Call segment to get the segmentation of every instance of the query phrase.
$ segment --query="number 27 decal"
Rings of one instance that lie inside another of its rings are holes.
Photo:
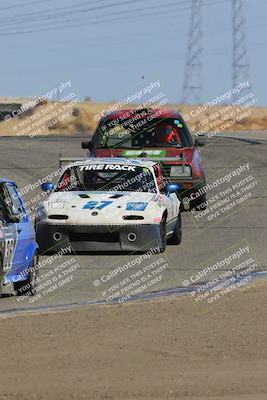
[[[83,209],[87,209],[91,210],[96,209],[101,210],[103,209],[112,203],[112,201],[103,201],[99,202],[95,201],[89,201],[83,208]]]

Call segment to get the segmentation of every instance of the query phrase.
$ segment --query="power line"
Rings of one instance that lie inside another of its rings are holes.
[[[101,6],[96,6],[84,9],[80,9],[78,8],[85,4],[88,5],[88,3],[79,3],[74,6],[70,6],[62,8],[61,7],[47,10],[42,10],[42,14],[40,16],[40,12],[28,13],[10,17],[0,18],[0,22],[2,22],[2,26],[9,24],[14,24],[18,25],[20,23],[35,23],[39,21],[46,20],[44,21],[65,17],[63,16],[71,14],[71,16],[76,15],[85,14],[92,11],[104,10],[110,8],[132,4],[143,1],[145,0],[127,0],[122,2],[117,3],[105,4]],[[179,6],[183,4],[188,4],[188,0],[183,0],[172,4]],[[165,4],[160,6],[151,6],[147,7],[147,9],[151,8],[152,9],[156,7],[161,8],[159,7],[167,8],[169,4]],[[215,2],[208,3],[206,5],[217,4],[216,0]],[[100,2],[106,1],[108,0],[98,0],[98,4]],[[55,11],[61,11],[57,13]]]
[[[118,15],[127,14],[135,12],[139,13],[141,9],[133,9],[129,10],[116,11],[107,14],[97,15],[94,19],[99,17],[103,18],[114,15]],[[166,9],[166,7],[179,7],[179,5],[177,5],[177,1],[169,3],[168,3],[161,5],[154,6],[142,7],[142,11],[149,10],[161,9],[162,8]],[[83,17],[85,18],[78,17],[78,18],[63,19],[64,23],[69,22],[73,22],[85,20],[88,21],[88,16]],[[42,26],[39,21],[34,20],[32,21],[21,21],[20,24],[31,22],[29,23],[37,23],[40,28]],[[14,25],[18,26],[18,22],[10,21],[12,22],[3,23],[2,26],[7,26]],[[57,24],[59,23],[55,21],[51,21],[51,24]],[[184,3],[188,2],[184,1],[180,4]],[[56,17],[54,18],[60,18],[61,16]],[[45,24],[50,23],[45,21]],[[81,14],[85,14],[83,13],[81,12]]]
[[[51,0],[32,0],[25,3],[20,4],[20,7],[23,7],[30,6],[38,4],[51,2]],[[1,7],[1,12],[4,11],[11,9],[17,9],[18,7],[17,3],[16,5],[14,4],[15,5],[10,5],[5,7]]]
[[[36,12],[24,14],[19,15],[8,18],[4,18],[0,19],[3,23],[8,20],[16,22],[20,22],[24,21],[28,22],[33,21],[45,19],[52,19],[58,16],[60,17],[71,14],[71,15],[88,13],[88,12],[100,10],[132,4],[145,1],[143,0],[125,0],[122,2],[113,2],[108,4],[93,6],[93,7],[78,9],[86,3],[79,3],[74,6],[64,7],[60,7],[52,9],[46,10],[42,10],[42,14],[40,16],[40,12]],[[98,2],[102,2],[107,0],[98,0]],[[26,19],[31,16],[33,18]],[[88,5],[87,1],[86,5]]]
[[[53,13],[56,11],[64,11],[69,10],[71,11],[76,9],[79,7],[88,5],[88,1],[80,3],[70,6],[58,7],[56,7],[52,9],[51,8],[47,9],[41,11],[44,16],[46,13],[51,14],[51,12]],[[30,16],[35,17],[39,16],[40,15],[40,11],[35,11],[33,12],[28,12],[26,13],[13,16],[11,16],[8,18],[2,18],[1,20],[5,21],[6,20],[14,20],[19,19],[24,17],[26,18]],[[98,0],[98,3],[109,1],[107,0]],[[35,0],[35,1],[39,2],[38,1],[42,2],[43,1],[51,1],[49,0]],[[12,8],[18,8],[18,6],[17,5],[13,5]]]
[[[98,24],[110,22],[124,21],[142,17],[148,17],[152,16],[159,15],[173,14],[174,10],[169,10],[150,13],[152,12],[146,13],[141,13],[133,15],[130,11],[130,16],[119,17],[107,19],[99,19],[99,20],[95,17],[91,20],[86,19],[86,23],[82,23],[72,24],[66,25],[66,21],[59,21],[63,24],[58,26],[58,24],[54,27],[28,30],[14,31],[7,32],[6,28],[1,31],[1,36],[11,36],[31,33],[52,31],[65,29],[85,26]],[[185,8],[181,10],[188,10],[188,8]],[[120,15],[120,12],[115,14]]]
[[[70,24],[66,25],[67,20],[61,21],[62,25],[60,25],[57,23],[55,27],[46,27],[39,29],[35,29],[15,31],[13,30],[9,32],[5,29],[2,29],[2,36],[14,36],[23,34],[27,34],[41,32],[47,32],[66,29],[71,28],[79,28],[83,26],[92,25],[113,22],[131,20],[136,18],[149,17],[157,15],[165,15],[169,14],[173,15],[175,10],[168,10],[164,11],[134,14],[129,10],[130,15],[122,17],[106,19],[100,19],[98,20],[96,16],[92,16],[93,20],[86,19],[85,23]],[[225,0],[220,0],[218,1],[211,2],[207,4],[209,5],[223,3],[225,3]],[[177,10],[182,11],[191,9],[191,7],[187,7],[183,8],[178,7]],[[121,12],[117,12],[116,15],[121,15]],[[134,0],[137,1],[144,1],[142,0]],[[103,18],[103,16],[100,17]]]

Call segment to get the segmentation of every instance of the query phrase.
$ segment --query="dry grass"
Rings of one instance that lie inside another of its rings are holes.
[[[98,103],[84,102],[75,104],[67,103],[63,104],[57,103],[52,103],[44,104],[35,108],[30,115],[25,114],[18,118],[13,118],[9,121],[0,121],[0,136],[28,136],[30,132],[36,135],[41,135],[61,134],[65,135],[72,134],[84,134],[91,133],[96,128],[97,124],[96,115],[99,115],[115,103]],[[254,107],[242,111],[236,107],[230,109],[226,109],[226,105],[210,107],[202,112],[198,112],[198,106],[188,106],[176,104],[172,104],[162,107],[177,110],[184,116],[188,116],[189,118],[187,123],[193,132],[199,131],[208,132],[213,131],[216,129],[220,132],[229,131],[260,130],[267,130],[267,108]],[[43,117],[47,118],[44,122],[40,122]],[[237,115],[241,120],[235,121]],[[134,107],[134,105],[130,105],[128,108]],[[37,131],[39,127],[42,131]],[[23,131],[27,128],[27,132]]]

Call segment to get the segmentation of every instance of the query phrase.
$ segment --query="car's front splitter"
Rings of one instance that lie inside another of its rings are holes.
[[[143,252],[155,247],[161,247],[160,224],[140,224],[118,225],[75,225],[51,224],[40,221],[36,226],[37,241],[41,252],[56,252],[65,248],[70,244],[73,251],[94,251],[98,252],[107,251],[141,251]]]

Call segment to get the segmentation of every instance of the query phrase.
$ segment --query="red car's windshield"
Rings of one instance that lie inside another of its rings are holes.
[[[101,122],[97,131],[97,135],[96,148],[136,148],[159,147],[188,147],[192,146],[191,140],[188,131],[180,119],[166,118],[162,119],[153,119],[153,121],[149,122],[143,119],[131,120],[110,120]]]

